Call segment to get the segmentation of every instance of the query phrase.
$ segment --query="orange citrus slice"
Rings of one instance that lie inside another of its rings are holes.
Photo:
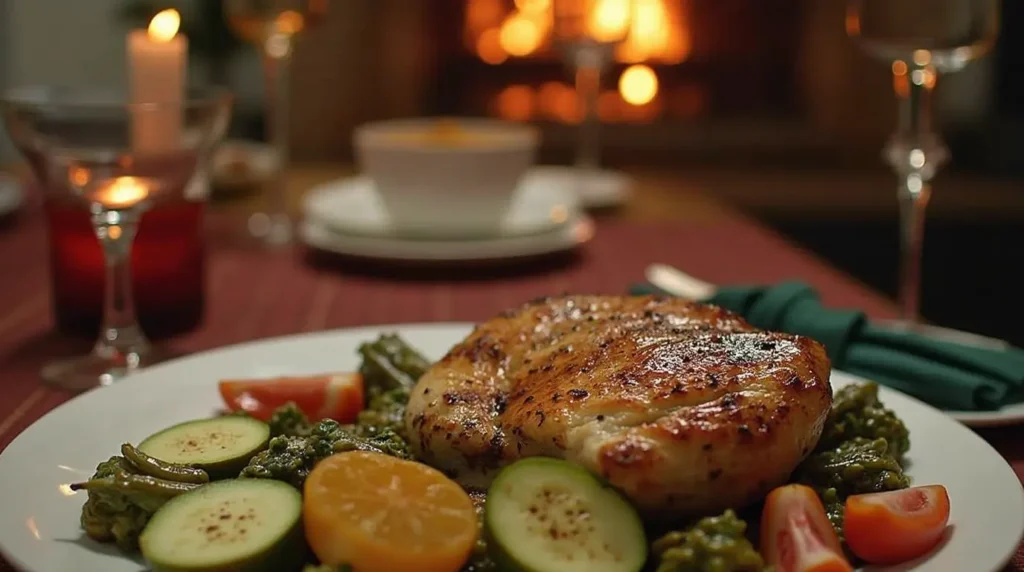
[[[467,560],[477,538],[477,519],[471,499],[458,484],[437,470],[422,464],[375,453],[356,451],[335,454],[316,465],[305,482],[303,515],[306,535],[310,546],[322,563],[329,565],[349,564],[358,572],[396,572],[410,570],[425,572],[457,572]]]

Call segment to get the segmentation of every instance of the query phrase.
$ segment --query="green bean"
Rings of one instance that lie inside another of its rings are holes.
[[[200,484],[209,482],[210,477],[204,470],[184,465],[167,463],[146,454],[128,443],[124,443],[121,447],[121,452],[131,465],[146,475],[174,482]]]
[[[71,484],[70,488],[74,491],[84,490],[91,491],[114,490],[129,494],[139,494],[165,496],[174,496],[188,492],[198,488],[201,484],[176,482],[145,475],[137,475],[121,472],[111,476],[93,479],[83,482]]]

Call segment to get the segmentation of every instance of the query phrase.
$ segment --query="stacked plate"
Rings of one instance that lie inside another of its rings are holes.
[[[411,229],[395,221],[370,176],[357,176],[333,181],[311,189],[304,199],[304,219],[299,235],[307,245],[316,249],[349,256],[379,259],[415,261],[478,261],[538,256],[575,249],[588,241],[593,235],[593,221],[582,211],[579,198],[562,174],[549,169],[539,168],[527,172],[521,179],[501,220],[486,232],[454,235],[441,224],[435,233],[423,228]]]

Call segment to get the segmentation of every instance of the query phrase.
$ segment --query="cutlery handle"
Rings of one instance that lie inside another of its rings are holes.
[[[668,265],[660,264],[654,264],[647,267],[645,271],[645,277],[649,283],[664,291],[676,296],[699,301],[709,299],[715,294],[717,287],[710,283],[702,281]]]

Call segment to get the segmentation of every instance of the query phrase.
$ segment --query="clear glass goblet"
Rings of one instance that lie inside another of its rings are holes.
[[[600,167],[600,119],[598,115],[598,102],[603,75],[613,60],[615,48],[627,39],[631,26],[634,8],[632,0],[552,0],[554,44],[574,73],[575,85],[582,109],[582,120],[578,136],[575,164],[582,182]]]
[[[80,391],[110,384],[140,368],[159,361],[168,356],[152,347],[137,322],[133,300],[130,262],[132,244],[142,212],[166,200],[180,198],[206,166],[212,147],[224,136],[230,117],[231,97],[225,90],[194,92],[175,102],[134,102],[121,93],[43,87],[12,89],[0,101],[3,119],[11,138],[46,191],[81,203],[90,213],[93,227],[104,252],[106,267],[104,310],[100,335],[90,355],[47,363],[41,372],[44,382],[65,389]]]
[[[949,152],[933,124],[932,107],[933,92],[940,75],[960,71],[970,63],[988,53],[998,37],[1000,0],[847,0],[846,32],[865,53],[890,65],[893,73],[894,89],[899,102],[899,118],[897,128],[884,149],[883,156],[899,176],[901,260],[899,302],[904,327],[918,327],[920,315],[921,266],[925,213],[931,194],[931,181],[939,168],[948,160]]]
[[[249,219],[249,233],[269,246],[281,246],[289,243],[293,237],[292,223],[288,209],[288,198],[285,177],[288,164],[290,87],[289,75],[296,38],[324,20],[328,16],[329,0],[223,0],[225,12],[232,30],[240,37],[260,49],[267,88],[266,95],[266,115],[268,120],[270,140],[278,159],[276,175],[268,194],[266,212],[253,213]]]

